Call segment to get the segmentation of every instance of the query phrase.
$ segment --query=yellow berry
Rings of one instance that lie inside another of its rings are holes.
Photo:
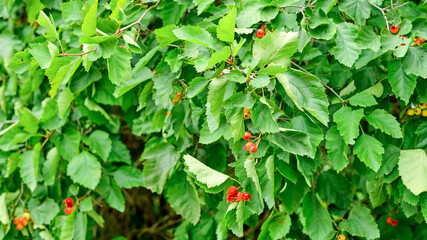
[[[338,237],[337,236],[338,240],[344,240],[347,238],[342,234],[341,233]]]
[[[423,109],[421,114],[423,117],[427,117],[427,109],[424,110]]]
[[[415,116],[416,115],[420,115],[422,110],[421,109],[417,107],[417,108],[414,109]]]
[[[424,109],[426,109],[427,107],[426,103],[420,103],[419,106],[419,108]]]
[[[22,217],[26,219],[26,220],[30,220],[31,216],[30,213],[26,212],[24,213],[23,213]]]
[[[407,115],[411,116],[414,115],[415,112],[414,109],[408,109],[407,111]]]

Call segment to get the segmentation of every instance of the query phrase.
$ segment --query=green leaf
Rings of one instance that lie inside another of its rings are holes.
[[[179,4],[179,2],[172,0],[164,0],[161,5],[161,9],[163,25],[177,24],[186,9],[186,5]]]
[[[22,114],[21,118],[19,122],[25,131],[31,134],[34,134],[38,132],[40,120],[27,108],[24,108]]]
[[[374,218],[371,215],[369,209],[363,206],[354,206],[350,212],[348,219],[345,221],[341,221],[339,224],[340,229],[349,233],[354,236],[358,236],[367,239],[376,239],[380,237],[380,233],[377,225]]]
[[[165,196],[168,201],[173,209],[179,214],[183,216],[186,220],[190,222],[194,225],[198,222],[200,218],[201,210],[200,203],[197,191],[193,183],[189,181],[186,174],[182,171],[176,171],[171,177],[166,186],[166,191]]]
[[[364,115],[363,113],[363,109],[354,110],[354,111],[349,107],[342,107],[337,111],[336,111],[333,117],[334,122],[337,124],[337,128],[343,138],[344,142],[347,144],[354,144],[354,139],[358,137],[359,135],[359,124]]]
[[[302,213],[305,219],[305,228],[307,232],[311,239],[325,239],[333,233],[332,221],[330,216],[327,210],[316,193],[312,192],[308,192],[305,196],[303,200],[302,209]]]
[[[261,68],[265,67],[267,64],[272,63],[287,67],[290,65],[291,61],[290,59],[296,51],[298,47],[298,32],[283,32],[275,31],[271,33],[267,31],[265,36],[261,39],[256,39],[253,48],[253,56],[259,56],[260,58],[258,65]]]
[[[331,170],[329,170],[320,174],[317,180],[317,185],[320,197],[328,204],[334,204],[342,209],[347,209],[350,207],[351,195],[351,190],[347,180],[342,174],[338,174]]]
[[[380,37],[374,32],[372,28],[368,27],[369,26],[361,25],[359,33],[357,38],[355,41],[361,49],[370,49],[374,52],[375,52],[379,51],[381,46]]]
[[[233,8],[228,15],[227,15],[223,18],[219,20],[217,28],[217,37],[222,41],[233,43],[234,41],[235,17],[236,19],[236,8]]]
[[[427,78],[427,69],[424,64],[427,60],[427,51],[424,49],[417,46],[415,47],[409,47],[407,54],[405,56],[403,63],[403,69],[404,67],[406,73],[408,74],[412,74],[416,76],[419,76],[423,78]]]
[[[6,193],[2,193],[0,196],[0,222],[5,225],[10,224],[9,214],[8,211],[5,198],[6,198]]]
[[[118,85],[123,82],[129,81],[132,77],[132,70],[130,61],[132,57],[130,53],[125,49],[118,47],[116,47],[116,52],[109,58],[108,59],[108,74],[109,78],[113,84]]]
[[[64,21],[65,20],[74,21],[78,21],[82,19],[82,13],[83,5],[81,1],[72,1],[68,2],[65,2],[61,3],[61,8]]]
[[[90,0],[85,3],[85,7],[82,11],[83,18],[81,28],[82,26],[82,31],[85,35],[90,37],[91,36],[96,35],[96,31],[97,15],[98,0]]]
[[[423,216],[425,221],[427,222],[427,193],[424,193],[420,195],[420,202],[421,212]]]
[[[262,192],[262,196],[263,196],[265,201],[270,209],[273,208],[273,207],[275,203],[274,198],[275,198],[274,191],[275,187],[274,176],[274,169],[275,171],[274,162],[274,156],[272,155],[265,160],[267,161],[262,161],[256,170],[259,177],[260,184]]]
[[[384,153],[384,149],[382,146],[381,142],[380,142],[375,138],[371,136],[364,134],[357,139],[357,140],[354,146],[353,150],[360,160],[365,163],[368,167],[377,172],[381,165],[382,161],[382,154]]]
[[[287,94],[292,100],[298,108],[302,111],[306,110],[322,123],[326,126],[329,121],[329,114],[328,109],[329,103],[326,95],[325,94],[325,90],[321,83],[319,79],[313,75],[308,74],[300,71],[290,70],[284,73],[276,76],[279,82],[280,82],[286,91]]]
[[[370,94],[366,92],[359,92],[348,99],[349,103],[354,106],[367,107],[372,106],[377,104],[377,102],[374,97]]]
[[[187,154],[188,155],[184,155],[184,162],[187,167],[188,167],[188,171],[194,174],[197,180],[198,181],[204,184],[209,188],[215,187],[219,186],[228,180],[228,176],[222,173],[210,168],[199,161],[193,157]]]
[[[134,167],[128,166],[123,166],[114,171],[113,175],[115,180],[117,184],[120,188],[124,188],[131,189],[129,188],[139,187],[143,186],[144,182],[143,181],[143,172],[138,169]]]
[[[33,24],[36,19],[37,15],[38,15],[39,11],[43,10],[46,7],[39,1],[41,0],[29,0],[27,4],[26,9],[28,17],[30,24]]]
[[[8,66],[8,68],[12,69],[14,71],[18,74],[21,74],[26,71],[31,64],[31,55],[29,51],[27,50],[23,51],[22,51],[15,53],[13,57]]]
[[[267,136],[268,140],[273,143],[279,147],[284,151],[303,156],[306,155],[308,156],[312,149],[309,137],[306,133],[291,129],[279,129],[280,133],[270,134]]]
[[[74,128],[69,127],[62,133],[64,134],[57,135],[54,140],[56,148],[57,148],[60,155],[67,160],[71,160],[78,152],[80,142],[81,138],[80,132],[74,129]]]
[[[312,150],[310,154],[309,153],[309,157],[314,158],[314,156],[316,152],[317,147],[321,142],[323,140],[323,136],[324,136],[322,128],[320,127],[310,119],[310,118],[303,114],[302,114],[292,118],[291,123],[291,128],[299,131],[304,132],[309,136],[312,148]]]
[[[58,113],[61,118],[64,117],[70,105],[74,99],[74,95],[70,89],[70,88],[66,87],[65,90],[59,93],[57,101],[58,107]]]
[[[50,186],[54,185],[56,177],[57,177],[57,172],[60,159],[60,156],[56,147],[50,149],[48,153],[47,152],[46,160],[43,165],[43,169],[42,170],[44,179],[44,183],[46,186]]]
[[[53,60],[50,66],[46,71],[46,74],[49,78],[49,82],[51,86],[51,89],[49,93],[50,94],[52,98],[54,98],[59,87],[64,83],[64,84],[68,82],[82,62],[82,58],[77,58],[73,59],[73,57],[67,57],[67,60],[60,60],[56,61],[55,62],[56,58]]]
[[[48,29],[47,33],[46,31],[46,35],[48,38],[52,38],[55,37],[59,42],[60,40],[52,18],[50,19],[49,18],[43,11],[40,11],[37,21],[40,25]],[[51,20],[52,19],[52,22]]]
[[[177,26],[173,25],[170,25],[159,28],[154,31],[156,38],[160,45],[160,47],[164,47],[178,40],[178,39],[173,32],[176,28],[177,30]]]
[[[245,130],[244,119],[244,114],[242,110],[243,109],[237,108],[236,107],[235,112],[232,116],[229,121],[231,125],[231,132],[234,139],[234,143],[235,143],[241,139],[244,135]]]
[[[361,50],[357,45],[355,41],[357,34],[357,30],[354,24],[344,22],[344,23],[337,24],[337,29],[338,29],[337,33],[336,42],[337,46],[330,51],[340,63],[348,67],[352,66],[358,58],[361,52]],[[352,2],[352,0],[348,0],[348,2]]]
[[[75,183],[79,183],[83,186],[93,190],[98,184],[100,180],[101,174],[101,165],[95,156],[86,151],[84,151],[78,155],[73,157],[71,161],[68,163],[67,174]]]
[[[251,118],[256,128],[257,128],[263,133],[275,133],[279,132],[279,128],[277,123],[273,118],[273,116],[269,106],[261,102],[259,102],[254,105],[253,111],[252,109],[251,114]]]
[[[210,33],[203,29],[199,27],[191,26],[185,26],[178,29],[173,30],[173,32],[178,39],[184,40],[189,42],[198,44],[206,47],[213,48],[215,45],[214,40]]]
[[[287,234],[289,233],[291,226],[291,219],[289,215],[284,212],[276,212],[271,215],[262,225],[260,234],[258,238],[261,239],[268,239],[268,235],[269,236],[274,240],[280,239],[284,239]]]
[[[87,214],[82,212],[78,212],[76,215],[75,221],[74,224],[74,239],[84,239],[86,238],[87,228]]]
[[[253,158],[247,158],[244,162],[244,168],[246,172],[247,179],[252,181],[257,194],[256,194],[252,192],[253,198],[251,198],[252,202],[250,203],[249,204],[249,208],[253,211],[259,214],[261,213],[264,207],[263,197],[259,179],[258,175],[256,171],[255,162]],[[248,191],[250,191],[249,188]]]
[[[371,203],[373,208],[375,208],[379,206],[384,203],[387,199],[387,196],[386,187],[383,181],[383,177],[377,178],[372,177],[367,179],[366,184],[366,190],[369,196],[369,199]]]
[[[325,137],[326,142],[325,147],[326,147],[331,164],[332,168],[336,170],[336,171],[340,171],[344,169],[349,163],[347,156],[347,148],[348,146],[343,139],[340,134],[337,128],[337,126],[334,126],[330,128]]]
[[[40,43],[32,43],[31,45],[30,43],[29,51],[30,53],[34,58],[42,69],[45,69],[49,67],[53,58],[57,54],[59,54],[52,51],[50,50],[46,44]]]
[[[125,208],[125,200],[123,194],[114,179],[112,179],[108,182],[110,182],[108,190],[105,193],[105,199],[108,205],[120,212],[124,212]]]
[[[190,85],[187,90],[187,96],[188,98],[192,98],[200,93],[209,83],[209,79],[208,79],[201,77],[196,77],[198,78],[194,78],[190,83]]]
[[[422,192],[427,191],[427,178],[424,176],[427,176],[427,157],[425,151],[421,149],[415,149],[411,150],[400,150],[400,156],[398,164],[399,168],[399,174],[402,178],[404,184],[410,191],[416,195],[418,195]]]
[[[29,188],[33,193],[37,185],[37,181],[39,172],[39,164],[41,145],[39,142],[34,148],[34,150],[30,150],[25,152],[20,156],[20,160],[21,160],[19,164],[20,170],[20,174],[23,181]]]
[[[260,73],[253,79],[249,82],[249,85],[255,88],[260,88],[265,87],[270,83],[270,79],[268,75],[261,73]]]
[[[212,132],[218,128],[220,122],[220,118],[223,101],[228,82],[228,81],[223,78],[214,78],[216,79],[212,79],[209,85],[209,89],[207,101],[207,114],[211,114],[212,118],[213,121],[208,121],[208,126],[210,131]]]
[[[213,54],[212,55],[207,64],[204,70],[206,70],[209,68],[210,68],[216,64],[225,61],[231,54],[230,48],[229,46],[225,46],[222,50],[223,51],[218,51]]]
[[[368,1],[369,0],[345,0],[339,3],[339,9],[347,14],[360,25],[364,25],[366,20],[370,15],[371,10],[371,6]]]
[[[144,159],[143,178],[145,187],[156,193],[162,193],[163,189],[171,170],[173,169],[177,162],[180,155],[176,150],[174,146],[168,143],[160,143],[145,150],[141,158]]]
[[[112,147],[112,142],[110,138],[109,139],[109,134],[105,132],[100,130],[95,130],[97,131],[92,132],[85,142],[89,146],[93,153],[97,153],[104,161],[106,161],[111,151]]]
[[[400,98],[407,103],[415,89],[417,77],[411,74],[407,74],[404,70],[400,60],[394,61],[389,61],[387,66],[388,74],[388,80],[392,88],[394,93]]]
[[[63,221],[63,224],[61,228],[60,239],[63,240],[71,240],[73,239],[74,231],[75,215],[76,211],[73,211],[72,214],[69,215],[65,217],[65,221]]]
[[[38,225],[45,225],[43,224],[49,225],[56,215],[59,213],[60,209],[58,205],[53,199],[49,198],[47,198],[42,204],[36,207],[29,210],[32,220]]]
[[[386,111],[382,109],[376,109],[376,110],[369,114],[365,116],[365,117],[369,124],[387,134],[395,138],[402,138],[402,132],[400,128],[400,126],[395,117],[390,114]]]
[[[233,233],[234,234],[241,237],[243,236],[243,232],[244,208],[245,210],[243,201],[239,201],[241,202],[234,202],[230,204],[228,208],[223,221]]]

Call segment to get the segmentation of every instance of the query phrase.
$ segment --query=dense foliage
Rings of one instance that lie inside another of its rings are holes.
[[[427,239],[427,120],[427,43],[427,5],[426,1],[374,0],[198,0],[131,1],[127,0],[1,0],[0,22],[1,64],[2,80],[0,90],[0,239],[94,239],[99,238],[132,239],[168,238],[183,239],[228,239],[238,237],[265,239]],[[124,212],[122,232],[109,219],[116,211]]]

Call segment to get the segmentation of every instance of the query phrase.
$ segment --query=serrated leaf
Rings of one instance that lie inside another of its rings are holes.
[[[411,74],[425,78],[427,78],[427,69],[424,64],[425,63],[427,62],[427,53],[426,49],[420,48],[418,46],[414,47],[409,47],[408,51],[404,58],[403,63],[403,67],[405,71],[407,74]]]
[[[270,83],[270,79],[268,75],[261,73],[260,73],[253,79],[249,82],[249,85],[255,88],[260,88],[265,87]]]
[[[421,212],[424,218],[425,222],[427,222],[427,193],[424,193],[420,195],[420,202]]]
[[[319,196],[328,204],[334,204],[342,209],[346,209],[350,207],[350,202],[352,197],[351,194],[351,190],[346,178],[342,174],[338,174],[331,170],[329,170],[320,174],[317,180],[317,185]]]
[[[244,135],[245,129],[244,119],[244,115],[242,109],[238,108],[237,108],[235,112],[229,121],[231,125],[231,132],[234,139],[234,143],[235,143],[241,139]]]
[[[374,32],[372,28],[364,25],[360,27],[360,30],[357,38],[355,41],[361,49],[370,49],[374,52],[376,52],[380,50],[381,44],[379,35],[378,35]]]
[[[298,108],[302,111],[306,110],[322,123],[326,126],[329,121],[329,113],[328,109],[329,103],[327,97],[324,92],[325,90],[320,81],[316,76],[312,75],[299,71],[289,70],[283,74],[277,75],[277,79],[284,88],[287,94],[292,100]]]
[[[100,130],[95,130],[97,131],[92,132],[85,142],[89,146],[93,153],[97,153],[104,161],[107,161],[107,159],[111,151],[112,147],[112,142],[110,138],[109,139],[109,134],[105,132]]]
[[[339,9],[347,14],[353,19],[360,25],[364,25],[366,20],[370,15],[371,10],[371,6],[368,1],[369,0],[345,0],[339,3]]]
[[[39,1],[41,0],[29,0],[27,4],[26,9],[28,17],[30,24],[33,24],[36,19],[36,17],[39,12],[40,11],[44,9],[46,7]]]
[[[76,215],[76,217],[74,225],[74,239],[84,239],[86,238],[87,228],[87,214],[82,212],[78,212]]]
[[[173,30],[173,32],[177,38],[183,40],[201,45],[207,47],[212,48],[215,46],[213,37],[210,34],[210,33],[203,29],[199,27],[191,26],[185,26],[178,29]]]
[[[160,45],[160,47],[164,47],[178,40],[178,39],[173,32],[178,27],[175,25],[170,25],[159,28],[154,31],[156,38]]]
[[[83,186],[93,190],[98,184],[100,180],[101,174],[101,165],[95,156],[86,151],[84,151],[78,155],[73,157],[71,161],[68,164],[67,171],[67,175],[71,177],[72,180],[76,183],[78,183]]]
[[[20,174],[23,181],[29,188],[33,193],[37,185],[37,181],[39,172],[39,161],[40,157],[41,145],[39,142],[34,148],[34,150],[27,151],[21,154],[20,159],[21,160],[19,164],[20,170]]]
[[[37,21],[40,25],[48,29],[48,30],[46,33],[46,34],[48,38],[55,37],[59,42],[60,40],[57,31],[54,24],[48,16],[42,11],[40,11]]]
[[[303,200],[302,207],[302,213],[305,219],[305,228],[307,232],[311,239],[326,239],[333,231],[331,218],[327,210],[323,204],[322,204],[320,199],[315,192],[310,192],[305,195]]]
[[[234,41],[235,17],[236,19],[236,8],[233,8],[228,15],[227,15],[223,18],[219,20],[217,28],[217,37],[222,41],[233,43]]]
[[[5,192],[0,195],[0,222],[5,225],[6,225],[10,223],[10,220],[8,211],[5,198],[6,198],[6,194]]]
[[[39,126],[40,121],[28,108],[24,108],[19,122],[25,131],[31,134],[34,134],[38,132]]]
[[[29,51],[26,50],[24,51],[23,51],[15,53],[13,57],[8,66],[8,68],[12,69],[14,71],[18,74],[21,74],[26,71],[31,64],[31,53],[30,55]]]
[[[370,168],[376,172],[377,172],[381,165],[382,161],[382,154],[384,153],[384,149],[382,146],[381,142],[380,142],[375,138],[371,136],[364,134],[358,138],[354,146],[353,151],[363,163]]]
[[[55,58],[54,52],[51,53],[47,45],[42,43],[31,43],[29,47],[29,51],[30,53],[37,62],[42,69],[45,69],[49,67],[53,58],[54,56]]]
[[[367,179],[366,184],[366,190],[369,196],[369,199],[371,203],[373,208],[375,208],[379,206],[384,203],[387,199],[387,194],[385,185],[383,181],[383,177],[378,178],[374,178],[372,177]]]
[[[313,151],[308,155],[313,159],[316,152],[317,147],[321,142],[323,139],[323,131],[321,127],[320,127],[310,119],[310,118],[303,114],[302,114],[292,118],[291,123],[291,128],[299,131],[304,132],[309,136]]]
[[[407,74],[404,70],[400,60],[394,61],[389,61],[387,65],[388,75],[388,80],[392,88],[394,93],[400,98],[407,103],[415,89],[416,85],[417,77],[411,74]]]
[[[62,240],[72,240],[73,238],[74,233],[74,229],[75,217],[76,211],[73,211],[71,215],[66,216],[62,226],[61,229],[60,237],[58,237]]]
[[[222,50],[223,51],[218,51],[213,54],[207,63],[206,67],[203,69],[206,70],[209,68],[210,68],[216,64],[217,64],[226,60],[231,54],[230,48],[229,46],[225,46]]]
[[[332,126],[334,127],[330,128],[325,137],[326,142],[325,147],[326,147],[331,164],[332,168],[336,170],[336,171],[340,171],[344,169],[349,163],[349,162],[347,158],[347,145],[341,136],[336,126]]]
[[[58,113],[61,118],[64,117],[70,105],[74,99],[74,95],[71,91],[70,88],[66,87],[64,91],[60,92],[58,96],[57,103],[58,109]]]
[[[371,215],[369,209],[363,206],[354,206],[350,212],[348,219],[345,221],[340,222],[339,227],[343,230],[351,234],[352,235],[361,237],[365,239],[376,239],[380,237],[380,232],[374,218]]]
[[[187,154],[188,155],[184,155],[184,162],[186,166],[187,166],[189,171],[195,175],[197,180],[198,181],[204,184],[209,188],[215,187],[219,186],[228,180],[228,176],[222,173],[210,168],[199,161],[193,157]]]
[[[108,182],[110,182],[108,189],[105,193],[105,195],[104,193],[105,199],[108,205],[120,212],[123,212],[125,209],[125,200],[123,194],[117,184],[114,179],[112,179]]]
[[[134,88],[143,82],[148,80],[152,78],[152,72],[149,68],[145,67],[140,70],[132,74],[132,78],[130,80],[121,82],[116,88],[114,92],[114,96],[118,98]]]
[[[81,133],[73,128],[69,127],[63,132],[64,133],[57,136],[56,136],[54,141],[60,155],[67,160],[71,160],[76,154],[78,151],[79,146],[81,138]]]
[[[337,30],[338,28],[336,40],[337,46],[330,51],[340,63],[348,67],[352,66],[358,58],[361,52],[361,50],[357,45],[355,41],[357,34],[357,30],[354,24],[344,22],[344,23],[337,24]],[[353,0],[348,0],[349,3]]]
[[[284,151],[303,156],[309,154],[312,150],[311,144],[309,138],[307,134],[296,130],[290,129],[279,129],[280,133],[270,134],[267,137],[269,141],[270,141],[279,147]]]
[[[427,178],[424,176],[427,176],[427,157],[425,151],[421,149],[415,149],[411,150],[400,150],[400,156],[398,164],[399,168],[399,174],[402,178],[403,183],[410,191],[416,195],[418,195],[422,192],[427,191]]]
[[[292,61],[290,59],[296,51],[298,47],[298,32],[283,32],[275,31],[271,33],[267,31],[266,35],[261,39],[256,39],[253,48],[253,56],[259,56],[260,58],[258,65],[261,68],[265,67],[268,63],[278,64],[282,66],[288,67]]]
[[[143,181],[143,172],[138,169],[134,167],[128,166],[122,166],[113,173],[114,178],[117,184],[120,188],[124,188],[131,189],[129,188],[139,187],[143,186],[144,182]]]
[[[275,201],[274,200],[275,196],[274,193],[275,185],[274,172],[275,168],[274,163],[274,156],[272,155],[265,160],[267,161],[263,161],[259,163],[261,164],[256,168],[259,179],[262,192],[262,195],[265,201],[270,209],[274,206]]]
[[[201,92],[209,83],[209,79],[208,79],[201,77],[196,77],[198,78],[194,78],[190,83],[190,85],[187,90],[187,96],[188,98],[192,98]]]
[[[76,21],[81,20],[82,16],[82,11],[83,5],[81,1],[72,1],[68,2],[65,2],[61,3],[61,7],[62,13],[64,20]]]
[[[259,129],[262,133],[275,133],[279,132],[279,127],[277,123],[273,118],[273,116],[271,112],[270,107],[263,103],[259,102],[254,105],[253,111],[252,109],[251,114],[251,118],[253,122],[255,127]]]
[[[49,198],[47,198],[43,203],[36,207],[29,210],[30,214],[31,214],[31,218],[35,223],[36,224],[41,225],[45,225],[43,224],[49,225],[54,218],[59,212],[60,210],[58,205],[53,199]]]
[[[374,97],[370,94],[366,92],[359,92],[348,99],[349,103],[354,106],[367,107],[372,106],[377,104],[377,102]]]
[[[369,124],[387,134],[395,138],[401,138],[403,137],[402,132],[400,128],[400,126],[395,117],[390,114],[386,111],[382,109],[376,109],[376,110],[369,114],[365,116],[365,117]]]
[[[118,47],[116,47],[116,52],[109,58],[108,59],[108,74],[109,78],[113,84],[118,85],[123,82],[130,80],[132,77],[132,70],[130,61],[132,57],[130,53],[126,50],[122,48]]]
[[[53,185],[55,181],[59,163],[60,159],[60,156],[56,147],[52,147],[47,154],[46,159],[46,160],[43,165],[43,169],[42,169],[44,180],[44,184],[47,186],[51,186]]]
[[[209,130],[212,132],[218,128],[220,122],[220,118],[223,101],[228,82],[226,79],[222,78],[216,78],[212,80],[211,81],[209,85],[209,90],[207,100],[207,104],[208,108],[207,110],[212,116],[212,121],[208,123]]]
[[[349,107],[342,107],[334,114],[333,119],[336,124],[337,124],[337,128],[346,144],[354,144],[354,139],[358,137],[359,135],[359,124],[364,115],[363,113],[363,109],[353,110]]]
[[[98,4],[98,0],[90,0],[85,3],[85,6],[82,12],[83,13],[82,26],[81,24],[82,32],[87,36],[91,36],[96,35],[97,12]]]

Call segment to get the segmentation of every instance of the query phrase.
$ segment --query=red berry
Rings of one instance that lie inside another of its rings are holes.
[[[248,193],[244,193],[242,199],[245,201],[249,201],[251,197],[252,196]]]
[[[391,218],[390,216],[389,219],[388,217],[386,221],[387,223],[388,224],[392,224],[393,220],[392,216]]]
[[[121,48],[126,49],[125,46],[120,46]]]
[[[236,195],[238,191],[237,187],[233,186],[230,186],[227,191],[228,194],[232,196],[236,196]]]
[[[249,143],[246,143],[244,148],[248,151],[250,151],[250,149],[254,146],[256,146],[251,142],[247,142]]]
[[[394,34],[397,34],[399,31],[399,27],[396,25],[392,25],[390,28],[390,32]]]
[[[393,220],[392,222],[392,226],[395,227],[399,226],[398,225],[398,221],[397,220]]]
[[[24,218],[21,219],[21,223],[23,226],[27,226],[28,224],[28,220]]]
[[[21,219],[17,217],[15,219],[14,217],[13,223],[16,225],[21,222]]]
[[[227,203],[234,202],[235,200],[235,196],[229,195],[227,195]]]
[[[19,222],[16,226],[16,228],[19,232],[20,231],[23,229],[23,225],[20,223]]]
[[[73,207],[66,207],[64,210],[65,214],[67,215],[71,215],[73,211]]]
[[[236,197],[236,201],[238,201],[238,202],[242,200],[243,198],[243,193],[239,192],[238,192]]]
[[[252,137],[250,132],[246,131],[243,138],[244,140],[248,140]]]
[[[152,75],[153,77],[156,72],[156,70],[152,70]]]
[[[255,145],[251,147],[250,150],[251,153],[256,153],[257,151],[257,145],[256,147]]]
[[[258,29],[256,32],[256,37],[260,39],[264,37],[265,33],[265,30],[263,29]]]
[[[73,207],[74,203],[73,199],[69,197],[65,199],[66,208],[67,207]]]

